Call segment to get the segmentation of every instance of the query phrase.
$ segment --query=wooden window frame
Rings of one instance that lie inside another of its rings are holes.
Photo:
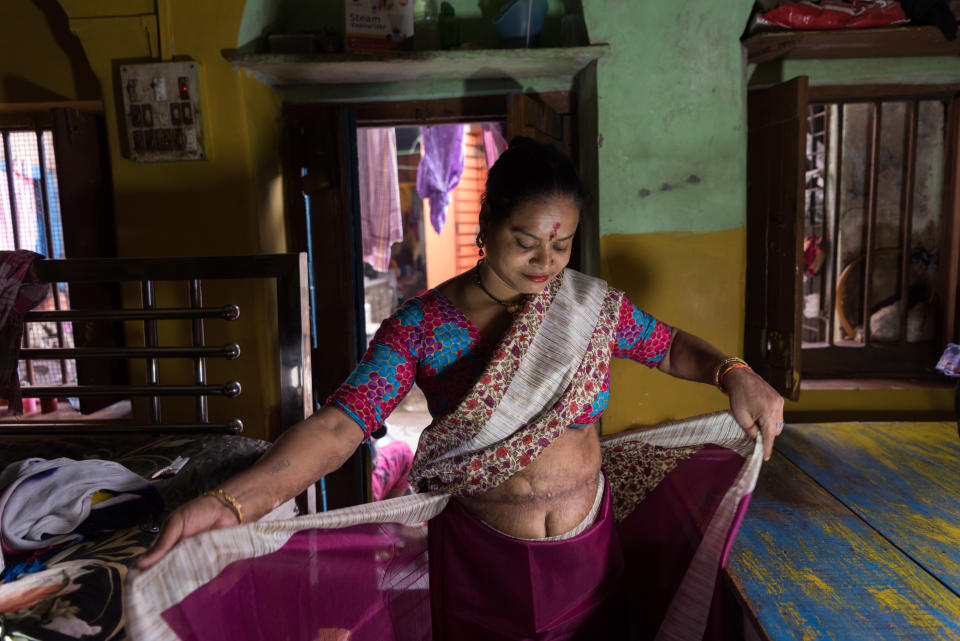
[[[808,91],[808,104],[824,103],[835,104],[894,102],[908,102],[924,100],[944,100],[947,105],[944,124],[945,147],[943,197],[940,214],[941,226],[939,278],[937,290],[943,304],[938,322],[940,333],[932,342],[941,344],[924,349],[921,344],[871,345],[867,348],[830,347],[802,347],[802,376],[821,379],[845,378],[887,377],[892,379],[941,380],[943,376],[932,368],[945,343],[957,341],[956,305],[957,301],[957,267],[960,245],[956,232],[960,218],[960,209],[957,205],[957,170],[960,160],[957,154],[958,142],[957,134],[960,115],[960,85],[944,85],[872,85],[865,87],[814,87]],[[851,359],[853,349],[865,350]]]
[[[869,378],[942,380],[933,370],[935,359],[908,361],[911,371],[865,371],[838,352],[849,348],[803,348],[800,338],[802,253],[800,249],[803,233],[803,200],[798,193],[805,186],[802,178],[803,158],[780,160],[780,169],[765,170],[763,162],[751,157],[763,142],[755,136],[755,123],[748,121],[748,241],[745,354],[758,371],[783,395],[793,400],[798,400],[801,377],[842,379]],[[808,87],[804,77],[788,100],[794,102],[770,120],[779,127],[790,121],[796,125],[800,110],[818,102],[860,102],[947,99],[945,162],[938,290],[942,299],[939,341],[957,343],[959,326],[958,276],[960,261],[960,88],[955,84],[933,85],[889,85]],[[783,153],[803,154],[804,144],[796,136],[806,137],[794,127],[780,139],[798,145],[798,150]],[[902,353],[871,346],[880,359]],[[780,182],[772,187],[761,185],[763,171]],[[759,93],[748,100],[749,106],[760,110]],[[754,194],[757,187],[782,194]],[[778,224],[766,218],[771,216],[784,218]],[[778,87],[750,88],[771,92]],[[778,108],[774,102],[763,108]]]

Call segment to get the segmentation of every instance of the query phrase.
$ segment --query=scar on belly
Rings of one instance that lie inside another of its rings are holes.
[[[532,507],[551,505],[564,504],[572,497],[583,494],[583,489],[588,486],[595,491],[595,477],[575,485],[555,490],[539,491],[532,491],[528,493],[510,494],[493,498],[481,496],[473,497],[471,502],[475,505],[493,506],[498,505],[508,505]]]
[[[550,236],[550,240],[553,241],[556,237],[561,224],[560,222],[555,222],[553,225],[552,231]],[[558,192],[558,196],[559,198],[559,194]]]

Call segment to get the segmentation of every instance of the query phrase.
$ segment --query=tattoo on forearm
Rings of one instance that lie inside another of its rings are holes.
[[[277,474],[282,470],[290,466],[290,461],[286,459],[282,459],[273,465],[270,471],[273,474]]]

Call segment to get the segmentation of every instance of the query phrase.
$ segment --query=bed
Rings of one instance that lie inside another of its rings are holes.
[[[207,363],[235,359],[243,347],[231,339],[231,322],[239,317],[239,307],[223,297],[264,303],[265,310],[243,309],[244,313],[276,320],[276,339],[266,349],[274,354],[279,392],[270,438],[302,419],[311,409],[310,365],[306,259],[302,253],[208,258],[43,260],[34,263],[37,280],[50,285],[54,303],[27,314],[26,323],[46,324],[59,338],[57,347],[24,340],[20,370],[61,371],[60,385],[47,385],[35,379],[21,390],[52,409],[51,398],[60,401],[57,411],[0,420],[0,470],[26,458],[114,461],[147,480],[163,500],[163,509],[145,514],[135,525],[88,535],[81,541],[31,553],[7,554],[0,585],[0,639],[47,639],[125,640],[122,585],[130,564],[153,542],[163,518],[177,506],[257,461],[270,443],[241,435],[243,423],[231,415],[231,400],[242,393],[243,380],[208,381]],[[84,340],[78,335],[94,323],[123,323],[123,345]],[[302,496],[279,507],[270,517],[283,518],[316,510],[314,487]],[[112,359],[140,365],[123,381],[103,365]],[[177,360],[193,380],[169,382],[161,378]],[[69,300],[122,301],[95,309],[62,304],[69,286]],[[69,371],[64,359],[77,363],[80,384],[63,387]],[[167,320],[183,324],[185,331],[163,331]],[[89,411],[98,401],[102,408],[85,412],[74,410],[83,400]],[[224,345],[210,345],[209,336],[229,338]],[[178,402],[189,411],[170,411],[165,407]],[[221,364],[210,371],[234,373]],[[77,346],[68,338],[77,329]],[[251,288],[265,293],[251,296]]]

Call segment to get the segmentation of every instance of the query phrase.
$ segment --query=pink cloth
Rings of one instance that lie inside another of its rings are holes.
[[[391,492],[402,492],[410,487],[407,477],[410,471],[413,459],[413,452],[407,444],[401,441],[394,441],[381,448],[377,448],[375,465],[372,474],[372,487],[374,500],[382,500]]]
[[[23,333],[24,317],[28,311],[44,300],[49,292],[49,287],[45,284],[36,283],[32,265],[35,260],[44,258],[39,254],[24,249],[10,252],[0,252],[0,396],[7,399],[10,412],[15,415],[22,415],[21,395],[18,366],[19,351]]]
[[[403,225],[399,191],[395,129],[391,128],[361,128],[357,130],[361,225],[363,260],[376,270],[382,272],[389,271],[392,245],[403,241]]]
[[[482,138],[484,146],[485,157],[488,168],[492,167],[501,154],[508,148],[508,144],[503,135],[503,127],[502,123],[496,123],[484,122],[482,125]]]
[[[465,641],[556,641],[574,638],[582,631],[590,639],[623,638],[618,634],[609,636],[616,628],[612,616],[600,616],[604,606],[621,587],[623,559],[614,521],[609,488],[606,486],[600,512],[595,523],[574,538],[558,541],[527,541],[505,536],[480,521],[455,500],[429,525],[431,611],[435,639]]]
[[[304,530],[293,535],[282,548],[268,555],[246,559],[230,564],[212,581],[205,584],[178,603],[160,614],[182,641],[278,641],[431,641],[427,569],[425,528],[412,528],[391,524],[369,524],[337,530]]]
[[[251,640],[330,641],[558,641],[586,639],[653,639],[700,540],[744,459],[719,446],[707,446],[677,465],[622,521],[615,521],[612,479],[622,471],[604,468],[609,479],[596,522],[579,535],[562,541],[523,541],[500,534],[474,517],[454,500],[424,528],[385,524],[360,525],[338,530],[304,530],[295,534],[276,552],[231,563],[219,575],[161,614],[182,641]],[[718,586],[705,597],[714,600],[704,639],[728,639],[739,622],[720,606]],[[737,507],[741,516],[748,498]]]

